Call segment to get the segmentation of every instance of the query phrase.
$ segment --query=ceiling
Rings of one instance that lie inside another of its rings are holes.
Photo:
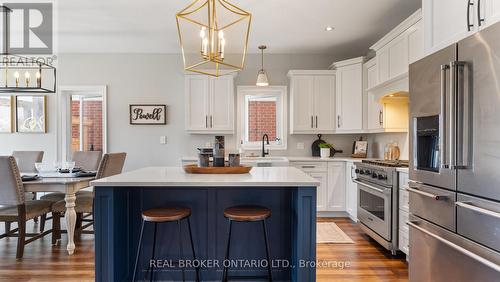
[[[228,0],[253,14],[249,43],[249,53],[258,53],[257,45],[268,44],[268,53],[327,54],[340,57],[361,55],[365,53],[371,45],[421,6],[421,0]],[[180,53],[175,17],[176,13],[189,4],[193,0],[145,0],[139,1],[107,0],[64,0],[57,3],[57,22],[58,52],[63,53]],[[324,31],[326,26],[333,26],[335,30],[328,32]]]

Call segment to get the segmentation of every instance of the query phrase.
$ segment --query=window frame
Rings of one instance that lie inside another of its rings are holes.
[[[287,86],[269,86],[265,87],[257,86],[237,86],[237,116],[236,147],[251,151],[256,150],[261,150],[262,143],[260,141],[248,143],[243,142],[242,145],[240,141],[244,139],[248,134],[248,127],[246,126],[247,122],[246,96],[262,96],[263,98],[270,97],[278,97],[277,110],[277,125],[276,132],[279,133],[282,143],[278,144],[271,143],[270,145],[266,145],[266,149],[273,150],[287,150],[288,124],[287,107],[288,103],[287,90]]]

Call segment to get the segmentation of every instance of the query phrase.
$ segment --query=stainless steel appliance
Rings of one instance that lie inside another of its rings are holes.
[[[408,189],[410,193],[410,281],[500,281],[500,175],[498,171],[500,161],[500,23],[490,27],[415,63],[410,66],[410,184]]]
[[[361,229],[367,234],[395,255],[398,248],[398,201],[397,176],[396,167],[401,167],[408,166],[408,162],[402,161],[364,160],[357,165],[355,170],[357,178],[354,182],[358,183],[358,205],[357,214]]]

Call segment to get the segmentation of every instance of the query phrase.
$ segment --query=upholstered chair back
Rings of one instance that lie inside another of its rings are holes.
[[[72,159],[75,163],[75,167],[82,168],[83,170],[90,171],[97,171],[101,160],[102,158],[102,152],[100,151],[76,151],[72,153]]]
[[[15,158],[12,156],[0,156],[0,205],[19,205],[25,203],[25,198],[24,189],[21,178],[19,170]]]
[[[44,152],[42,151],[13,151],[12,155],[18,162],[18,167],[21,172],[26,173],[36,173],[35,163],[40,162],[42,162],[44,154]]]
[[[122,171],[126,157],[126,153],[111,153],[109,154],[104,154],[101,161],[97,172],[96,179],[98,179],[115,175],[120,174]]]

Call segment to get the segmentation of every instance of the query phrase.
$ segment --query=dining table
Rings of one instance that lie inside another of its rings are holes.
[[[65,194],[65,198],[66,206],[65,219],[68,237],[67,250],[69,255],[73,254],[75,250],[74,236],[76,221],[75,203],[76,199],[76,193],[80,190],[89,187],[90,182],[96,178],[94,177],[79,177],[75,174],[69,173],[60,173],[54,172],[52,173],[40,174],[35,180],[27,181],[23,181],[23,185],[26,192],[61,192]]]

